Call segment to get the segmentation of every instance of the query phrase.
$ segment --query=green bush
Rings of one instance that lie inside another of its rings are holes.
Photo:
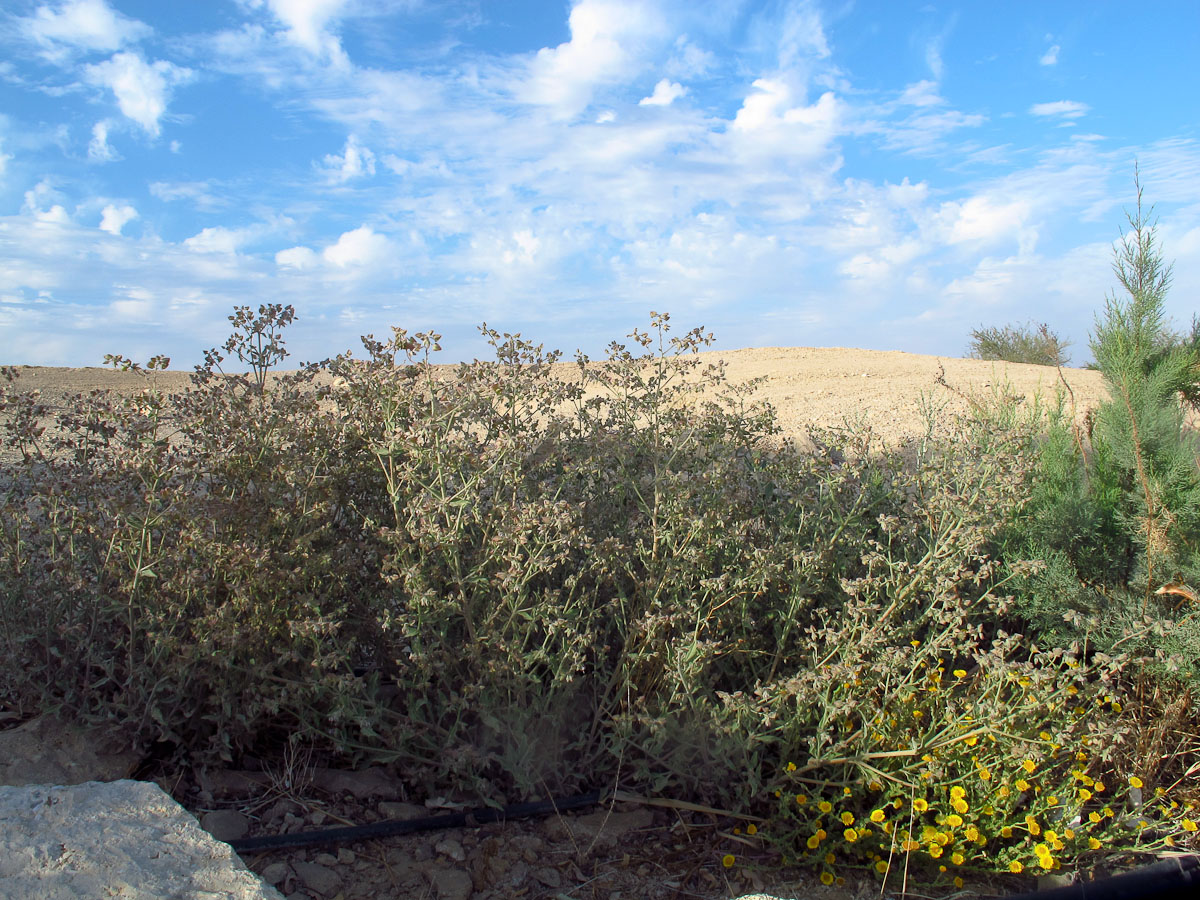
[[[1020,326],[980,327],[971,331],[972,339],[968,346],[967,357],[976,359],[1051,366],[1065,366],[1071,361],[1067,349],[1069,342],[1064,341],[1044,323],[1036,324],[1028,323]]]
[[[1103,657],[1024,627],[1029,585],[1079,582],[1075,544],[1039,558],[1016,553],[1010,537],[1039,500],[1032,487],[1054,464],[1055,490],[1080,498],[1061,520],[1102,529],[1128,526],[1127,493],[1114,492],[1112,520],[1088,518],[1093,480],[1070,465],[1076,441],[1052,412],[1018,417],[1014,399],[1001,393],[970,420],[931,420],[925,440],[890,450],[873,445],[869,432],[819,431],[811,453],[778,441],[772,412],[696,354],[712,340],[698,329],[673,337],[665,314],[596,361],[580,356],[571,364],[520,337],[482,328],[496,358],[452,368],[433,366],[439,336],[396,331],[385,341],[364,337],[365,352],[274,374],[291,308],[236,309],[225,350],[252,371],[226,375],[221,352],[210,350],[187,391],[165,396],[153,380],[166,361],[112,363],[146,375],[143,392],[79,396],[59,415],[9,381],[0,396],[6,448],[20,456],[0,485],[0,641],[13,662],[0,673],[0,704],[24,716],[47,710],[126,723],[135,742],[174,745],[178,759],[196,763],[305,748],[343,761],[388,763],[417,790],[468,790],[488,801],[619,784],[766,816],[763,832],[791,858],[891,870],[898,851],[937,878],[940,859],[980,868],[1064,865],[1093,846],[1147,849],[1187,837],[1187,801],[1154,813],[1155,830],[1130,835],[1104,814],[1096,782],[1109,783],[1110,803],[1133,803],[1127,780],[1173,770],[1136,741],[1119,638]],[[1083,828],[1050,827],[1059,809],[1090,822]]]

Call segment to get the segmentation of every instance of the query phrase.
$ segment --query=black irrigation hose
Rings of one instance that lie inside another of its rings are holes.
[[[389,820],[368,825],[331,828],[311,831],[239,839],[228,842],[233,850],[240,854],[265,850],[332,844],[366,840],[411,833],[481,824],[542,815],[594,806],[601,801],[601,791],[565,798],[514,804],[500,809],[485,807],[472,810],[406,820]]]
[[[1064,887],[1007,897],[1003,900],[1183,900],[1200,897],[1200,856],[1183,856],[1166,860],[1132,872],[1093,882],[1081,882]]]

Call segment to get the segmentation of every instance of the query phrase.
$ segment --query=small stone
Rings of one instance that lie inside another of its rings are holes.
[[[227,842],[239,839],[247,835],[249,831],[249,822],[247,818],[235,810],[217,810],[205,814],[201,820],[201,827],[217,840]]]
[[[473,891],[473,886],[470,876],[466,871],[459,869],[440,869],[433,872],[432,877],[433,884],[438,900],[469,900]]]
[[[313,862],[325,866],[335,866],[338,864],[338,860],[334,855],[327,853],[320,853],[313,857]]]
[[[331,769],[316,769],[313,778],[313,785],[332,794],[340,795],[349,794],[358,800],[376,797],[386,800],[394,800],[400,794],[400,783],[384,769],[377,766],[357,771],[347,771]]]
[[[270,864],[264,868],[261,874],[262,879],[268,883],[277,886],[283,882],[291,871],[286,863],[278,862]]]
[[[384,801],[379,803],[378,807],[380,814],[389,819],[406,820],[421,818],[429,815],[429,811],[422,807],[408,803],[392,801]]]
[[[308,817],[309,822],[314,826],[321,826],[326,821],[327,817],[326,813],[322,810],[314,810]]]
[[[459,841],[451,839],[444,839],[436,843],[435,849],[438,853],[446,856],[458,862],[464,861],[466,857],[464,849],[462,845]]]
[[[529,877],[530,871],[529,867],[525,862],[518,860],[509,867],[505,880],[510,885],[515,888],[522,884]]]
[[[296,862],[293,867],[297,875],[307,888],[320,894],[331,897],[335,895],[341,887],[341,878],[335,871],[323,865],[313,862]]]
[[[555,869],[547,867],[543,867],[533,871],[533,877],[542,884],[547,887],[556,889],[561,887],[562,881],[561,874]]]
[[[337,857],[337,863],[343,865],[351,865],[355,863],[357,857],[355,853],[347,848],[338,848]]]

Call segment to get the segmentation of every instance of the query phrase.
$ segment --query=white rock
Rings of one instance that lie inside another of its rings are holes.
[[[193,817],[154,783],[123,780],[109,783],[89,782],[72,786],[34,785],[0,787],[0,883],[5,897],[14,900],[74,900],[81,897],[119,896],[125,900],[160,900],[165,897],[192,900],[220,897],[229,900],[280,900],[281,895],[248,870],[227,844],[219,842],[203,831]]]

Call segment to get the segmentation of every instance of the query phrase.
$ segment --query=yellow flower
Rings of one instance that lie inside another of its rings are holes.
[[[886,874],[888,870],[888,865],[885,860],[879,859],[874,865],[874,867],[878,873],[882,874]]]
[[[852,843],[856,842],[859,836],[857,831],[853,828],[847,828],[843,833],[843,837],[847,842]]]
[[[980,836],[978,828],[973,824],[967,826],[965,833],[966,839],[973,842],[977,840]]]
[[[965,857],[962,853],[958,852],[954,852],[951,856],[951,862],[955,865],[962,865],[965,861]]]
[[[833,865],[836,861],[836,857],[834,853],[831,852],[826,854],[825,859],[826,864]]]
[[[832,808],[832,804],[827,801],[823,800],[818,803],[818,809],[823,813],[827,813],[831,812]]]
[[[1036,763],[1030,759],[1026,759],[1022,762],[1022,766],[1027,773],[1033,773],[1036,768]]]
[[[752,823],[747,825],[746,829],[746,833],[752,836],[756,834],[758,830],[756,826]]]
[[[989,769],[985,767],[980,767],[978,774],[980,779],[985,782],[990,781],[992,777],[992,775]]]
[[[964,800],[958,799],[953,801],[952,806],[957,813],[966,813],[969,809],[969,804]]]
[[[1011,792],[1010,788],[1006,785],[1001,785],[999,789],[998,788],[998,793],[1001,798],[1005,798],[1009,796]]]
[[[904,851],[914,851],[920,848],[920,842],[912,839],[908,839],[903,842],[901,846]]]
[[[1025,817],[1026,825],[1031,834],[1035,836],[1039,835],[1041,830],[1040,826],[1033,815],[1029,815]]]
[[[968,747],[973,747],[977,744],[978,740],[977,736],[971,735],[965,739],[965,742]]]
[[[903,804],[903,799],[898,797],[893,800],[892,805],[894,809],[898,810],[902,808]]]
[[[871,781],[868,786],[869,790],[875,792],[882,791],[883,786],[880,782],[876,781]]]
[[[1101,845],[1100,841],[1094,837],[1088,837],[1088,843],[1089,849],[1096,850],[1100,849]]]
[[[1011,838],[1013,833],[1012,827],[1007,825],[1001,827],[1001,836],[1004,838]]]
[[[885,812],[881,809],[875,809],[870,815],[870,821],[877,823],[883,822],[885,818]]]
[[[1089,813],[1089,818],[1092,823],[1100,823],[1102,816],[1097,812],[1093,811]]]
[[[922,798],[918,798],[913,801],[913,807],[916,812],[921,813],[928,811],[929,806],[928,802]]]
[[[1051,736],[1048,732],[1043,730],[1039,733],[1039,737],[1043,740],[1047,741],[1051,740]]]
[[[961,669],[955,669],[952,674],[957,678],[961,679],[966,677],[967,673],[965,670],[960,668]]]
[[[1195,832],[1198,830],[1198,826],[1196,822],[1190,819],[1182,819],[1181,825],[1184,831],[1191,832]]]
[[[1094,791],[1097,793],[1101,793],[1106,790],[1105,786],[1103,782],[1096,780],[1092,786]]]
[[[818,828],[818,830],[816,833],[817,838],[821,841],[825,840],[828,836],[827,832],[822,828]]]
[[[965,789],[960,785],[956,785],[950,788],[950,795],[951,799],[959,799],[964,797],[966,793]]]
[[[1108,818],[1114,818],[1115,814],[1114,810],[1110,807],[1106,807],[1102,811],[1104,816]]]
[[[943,854],[943,850],[941,845],[935,842],[930,844],[927,851],[930,857],[936,859],[940,858]]]
[[[842,823],[847,826],[854,824],[855,819],[854,815],[847,811],[841,814],[840,818]]]
[[[1023,864],[1017,860],[1013,860],[1009,865],[1009,870],[1011,873],[1018,874],[1022,872],[1024,868]]]
[[[912,716],[917,719],[922,718],[924,714],[922,710],[917,709],[912,712]]]
[[[1051,795],[1046,798],[1047,804],[1052,807],[1058,805],[1059,801],[1056,795]]]
[[[1143,782],[1138,776],[1134,775],[1129,778],[1129,784],[1133,787],[1139,789],[1143,787]]]
[[[819,847],[821,840],[816,834],[809,836],[806,842],[808,848],[814,850]]]
[[[789,761],[786,766],[786,770],[789,772],[793,772],[796,771],[797,767],[794,762]]]
[[[820,879],[821,883],[827,886],[832,885],[834,880],[834,876],[830,872],[826,871],[821,873]]]
[[[1018,779],[1015,784],[1018,790],[1022,792],[1026,792],[1030,790],[1030,784],[1023,779]]]
[[[1092,792],[1085,788],[1079,790],[1078,795],[1080,800],[1085,802],[1090,799],[1091,799],[1093,795]]]
[[[951,814],[946,819],[946,824],[947,824],[954,828],[960,827],[963,823],[963,819],[957,814]]]
[[[724,868],[732,868],[735,863],[735,856],[732,854],[727,854],[722,857],[721,861]]]
[[[795,802],[799,805],[805,805],[808,801],[807,795],[801,794],[796,794],[795,797]]]
[[[962,888],[964,885],[964,880],[960,876],[956,876],[953,882],[956,888]]]

